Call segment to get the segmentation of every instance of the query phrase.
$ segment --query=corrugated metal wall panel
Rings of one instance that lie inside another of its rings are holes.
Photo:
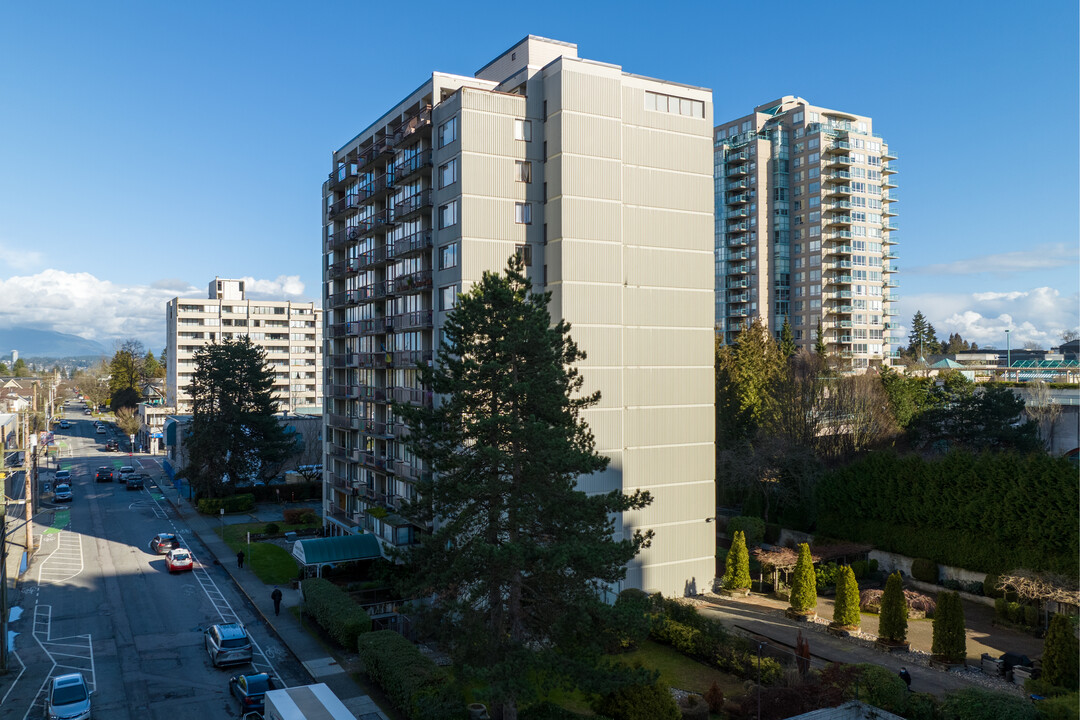
[[[577,364],[584,374],[589,367],[622,367],[622,328],[616,325],[600,326],[596,325],[576,324],[571,327],[570,335],[581,350],[587,353],[586,359]]]
[[[563,194],[586,198],[593,198],[616,201],[622,198],[622,180],[620,176],[620,161],[588,156],[572,155],[563,155],[562,176]]]
[[[621,286],[603,285],[593,285],[565,282],[562,286],[562,307],[563,317],[571,322],[584,322],[615,325],[622,322]]]
[[[561,200],[547,205],[559,206],[563,222],[560,226],[559,235],[551,236],[587,240],[599,240],[623,243],[623,231],[622,206],[616,202],[590,200],[565,195]],[[555,228],[551,226],[548,232],[554,232]]]
[[[625,404],[629,406],[675,405],[709,403],[714,402],[714,369],[711,365],[707,367],[689,368],[685,367],[671,368],[626,368],[625,373]]]
[[[704,289],[713,290],[715,281],[713,258],[712,251],[676,251],[644,247],[628,247],[624,253],[626,282],[630,285],[669,287],[684,289]]]
[[[620,91],[621,73],[617,68],[606,68],[599,66],[588,66],[587,71],[582,72],[582,65],[576,63],[564,62],[562,97],[562,107],[573,111],[608,117],[619,117],[621,113]]]
[[[715,451],[711,442],[699,445],[663,446],[640,448],[627,448],[622,452],[625,459],[624,488],[634,488],[686,482],[690,480],[711,480],[715,472]]]
[[[714,345],[714,333],[712,328],[626,328],[624,335],[624,361],[627,366],[652,367],[704,367],[713,365]]]
[[[713,191],[713,184],[711,176],[685,174],[661,170],[628,166],[624,166],[623,177],[623,200],[626,204],[648,207],[689,211],[706,212],[711,216],[714,210]]]
[[[715,416],[713,406],[704,406],[690,407],[682,407],[665,408],[625,409],[625,447],[672,445],[686,443],[711,442],[715,440],[714,434]]]
[[[711,252],[714,244],[713,225],[713,215],[711,209],[707,212],[688,213],[658,208],[623,206],[624,240],[629,245],[650,246],[677,249],[688,249]],[[681,228],[680,232],[674,229]]]
[[[597,242],[563,241],[563,278],[567,281],[612,283],[621,284],[623,276],[622,267],[622,256],[623,246],[615,242]],[[590,217],[578,214],[579,217]]]
[[[712,306],[704,307],[699,294],[712,294],[710,290],[696,289],[679,290],[663,288],[648,288],[628,287],[624,294],[625,312],[626,318],[632,318],[635,324],[642,327],[663,327],[675,325],[700,328],[708,326],[710,330],[714,315]]]
[[[561,113],[558,118],[559,122],[553,123],[549,120],[549,124],[557,127],[561,137],[561,152],[618,160],[623,156],[623,144],[622,123],[616,118],[606,118],[569,112]],[[552,140],[549,136],[549,149]]]
[[[709,138],[696,135],[682,135],[639,126],[626,126],[623,131],[623,140],[622,159],[626,164],[705,175],[711,183],[713,177],[713,157],[712,144]]]

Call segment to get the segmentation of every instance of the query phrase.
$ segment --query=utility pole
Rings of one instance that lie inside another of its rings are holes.
[[[34,550],[33,528],[32,524],[33,512],[33,480],[31,464],[31,450],[36,448],[36,438],[30,438],[29,412],[24,417],[23,450],[23,467],[25,482],[25,515],[26,549],[28,556],[32,554]]]

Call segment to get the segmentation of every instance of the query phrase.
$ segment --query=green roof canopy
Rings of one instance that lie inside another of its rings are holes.
[[[360,535],[349,535],[326,538],[305,539],[296,541],[293,546],[292,554],[301,566],[321,565],[342,562],[373,559],[382,557],[380,546],[373,534],[364,534]]]

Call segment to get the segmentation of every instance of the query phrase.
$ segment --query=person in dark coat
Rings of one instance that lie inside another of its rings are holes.
[[[906,686],[908,690],[910,690],[911,682],[911,678],[910,674],[907,670],[906,667],[902,667],[899,673],[899,677],[904,681]]]
[[[242,549],[237,554],[237,564],[238,568],[242,569],[243,567],[245,555]]]
[[[281,591],[276,585],[273,591],[272,590],[271,597],[274,604],[275,615],[280,615],[280,608],[283,596]]]

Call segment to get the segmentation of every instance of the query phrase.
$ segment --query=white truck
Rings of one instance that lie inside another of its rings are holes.
[[[264,707],[263,716],[264,720],[356,720],[354,716],[325,683],[266,691],[264,698]]]

